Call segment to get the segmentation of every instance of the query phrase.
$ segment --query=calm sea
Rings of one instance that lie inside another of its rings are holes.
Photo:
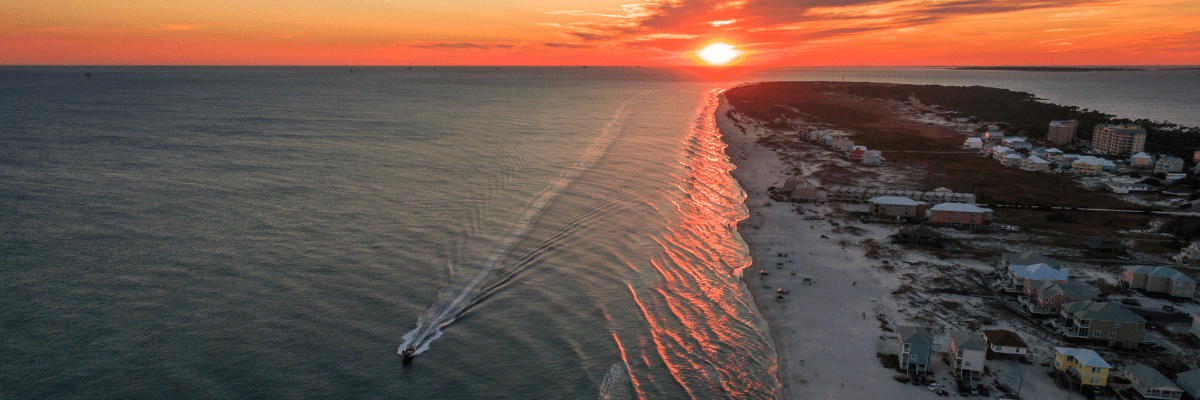
[[[579,399],[770,398],[776,385],[771,340],[734,274],[751,261],[734,227],[746,214],[712,119],[719,91],[745,81],[817,79],[984,85],[1030,91],[1046,99],[1131,117],[1200,125],[1200,71],[1073,73],[954,71],[923,68],[832,68],[760,70],[717,79],[691,71],[641,68],[361,68],[313,67],[0,67],[0,398],[114,398]],[[422,351],[408,367],[396,350],[410,345]]]

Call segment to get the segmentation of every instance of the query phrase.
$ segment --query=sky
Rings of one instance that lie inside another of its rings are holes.
[[[241,65],[618,65],[667,66],[704,64],[694,54],[707,43],[723,42],[744,53],[736,62],[751,66],[1022,65],[1199,65],[1200,53],[1200,0],[587,0],[248,0],[226,1],[162,0],[5,0],[0,3],[0,64]]]

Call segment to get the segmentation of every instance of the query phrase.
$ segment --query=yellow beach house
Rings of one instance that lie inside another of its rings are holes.
[[[1108,376],[1111,366],[1107,363],[1093,350],[1055,347],[1056,352],[1055,363],[1055,368],[1066,372],[1078,379],[1081,385],[1088,385],[1102,387],[1106,385]]]

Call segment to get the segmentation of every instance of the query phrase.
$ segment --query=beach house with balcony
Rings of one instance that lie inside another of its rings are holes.
[[[1055,148],[1051,148],[1045,151],[1044,158],[1049,161],[1054,162],[1058,162],[1063,159],[1064,153],[1060,150]]]
[[[1120,277],[1120,284],[1123,288],[1143,290],[1149,292],[1166,294],[1173,297],[1190,298],[1194,296],[1196,291],[1196,281],[1185,274],[1170,267],[1154,266],[1126,266]]]
[[[985,133],[983,137],[984,141],[989,142],[1001,142],[1005,137],[1004,132],[994,131],[990,131]]]
[[[1140,152],[1131,156],[1130,161],[1130,166],[1137,168],[1151,168],[1154,164],[1154,157],[1144,152]]]
[[[983,141],[982,138],[976,137],[971,137],[966,139],[964,143],[963,147],[967,149],[973,149],[975,150],[982,149],[983,145]]]
[[[1115,170],[1115,164],[1108,160],[1092,156],[1078,156],[1072,163],[1072,172],[1079,174],[1090,175],[1098,174],[1103,171],[1110,172]]]
[[[914,200],[908,197],[892,196],[883,196],[869,199],[869,213],[874,218],[882,220],[908,221],[919,222],[924,220],[926,216],[927,203]]]
[[[1003,166],[1011,168],[1020,168],[1024,164],[1025,158],[1018,154],[1008,154],[1003,161]]]
[[[930,222],[943,225],[973,227],[978,228],[991,221],[993,210],[976,206],[972,204],[960,203],[941,203],[930,208]]]
[[[835,137],[831,135],[826,135],[821,138],[821,143],[827,147],[833,147]]]
[[[855,146],[854,141],[849,138],[850,137],[840,136],[834,140],[833,146],[836,150],[841,151],[849,151]]]
[[[849,159],[853,162],[857,161],[858,162],[862,161],[868,149],[864,146],[857,145],[852,147],[848,154]]]
[[[1022,170],[1033,172],[1045,172],[1049,170],[1050,162],[1042,158],[1035,155],[1031,155],[1023,160],[1021,167]]]
[[[923,328],[912,326],[899,326],[898,329],[900,336],[900,368],[905,371],[910,375],[915,375],[925,373],[929,368],[931,361],[933,339],[929,332]]]
[[[1025,293],[1027,288],[1031,285],[1046,279],[1064,284],[1070,276],[1068,272],[1056,269],[1045,263],[1037,263],[1029,265],[1011,265],[1007,274],[1002,276],[998,282],[997,282],[1000,290],[1011,293]]]
[[[1139,363],[1136,363],[1123,368],[1123,376],[1130,381],[1130,386],[1136,391],[1145,399],[1161,399],[1176,400],[1181,399],[1184,392],[1182,388],[1171,382],[1172,381],[1158,371],[1154,369]]]
[[[991,148],[991,155],[995,160],[1003,162],[1007,156],[1012,154],[1016,154],[1015,150],[1011,148],[1004,146],[995,146]]]
[[[1018,253],[1003,253],[995,268],[995,272],[1001,274],[1007,274],[1013,265],[1029,265],[1041,263],[1047,264],[1055,268],[1061,269],[1063,265],[1062,262],[1052,259],[1030,251]]]
[[[1025,291],[1020,298],[1021,303],[1034,315],[1057,316],[1062,308],[1077,301],[1096,299],[1097,293],[1083,284],[1073,281],[1061,282],[1048,279],[1044,279],[1027,285]]]
[[[974,380],[982,376],[988,348],[987,343],[977,334],[965,331],[953,331],[949,332],[950,340],[950,355],[953,360],[953,374],[965,380]]]
[[[1124,308],[1121,304],[1114,302],[1097,302],[1089,300],[1084,300],[1071,303],[1063,307],[1060,313],[1060,318],[1055,325],[1061,335],[1070,338],[1087,339],[1107,342],[1108,347],[1119,346],[1125,348],[1130,348],[1145,341],[1146,330],[1144,318]]]
[[[867,150],[864,154],[862,161],[862,165],[878,165],[882,164],[882,160],[881,151],[877,150]]]
[[[1184,160],[1180,158],[1171,156],[1161,156],[1154,164],[1154,173],[1178,173],[1183,171],[1184,167]]]
[[[1083,386],[1090,386],[1094,388],[1100,388],[1106,386],[1111,366],[1106,362],[1095,352],[1091,350],[1059,347],[1055,347],[1056,354],[1054,366],[1057,370],[1064,371],[1075,379],[1074,383]]]
[[[1019,335],[1013,332],[1005,330],[985,330],[983,332],[985,341],[988,345],[988,358],[1015,358],[1028,354],[1028,345],[1021,339]]]

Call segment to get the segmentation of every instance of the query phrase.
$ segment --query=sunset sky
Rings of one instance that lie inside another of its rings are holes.
[[[244,0],[225,2],[185,0],[8,0],[0,4],[0,64],[126,64],[457,65],[697,65],[690,52],[719,39],[747,53],[741,64],[771,66],[848,65],[1200,65],[1200,0],[1093,1],[1081,0],[731,0],[588,0],[584,1],[532,0],[485,1],[479,0]]]

